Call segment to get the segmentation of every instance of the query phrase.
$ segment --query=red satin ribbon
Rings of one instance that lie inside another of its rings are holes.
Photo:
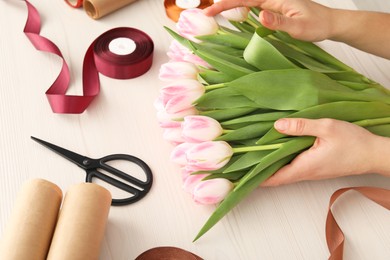
[[[82,6],[83,4],[83,0],[65,0],[66,3],[70,6],[74,8],[78,8]]]
[[[176,5],[176,0],[165,0],[164,3],[165,8],[167,16],[172,20],[175,22],[177,22],[179,18],[180,14],[184,9],[183,9]],[[199,6],[196,8],[203,9],[213,4],[213,0],[201,0]]]
[[[89,47],[85,55],[83,63],[83,96],[70,95],[66,95],[70,80],[69,69],[67,64],[63,57],[61,52],[55,44],[46,38],[40,35],[40,17],[38,12],[35,7],[26,0],[28,11],[28,16],[24,30],[26,35],[37,50],[44,51],[55,54],[62,58],[63,62],[62,68],[56,80],[46,92],[47,98],[54,113],[82,113],[99,93],[100,89],[99,72],[110,77],[120,79],[127,79],[136,77],[141,75],[148,71],[152,64],[154,44],[150,37],[142,31],[132,28],[115,28],[104,33],[95,40]],[[132,39],[136,45],[135,51],[127,55],[119,55],[109,52],[108,45],[112,40],[119,37],[126,37]]]
[[[389,210],[390,210],[390,190],[383,189],[379,188],[367,187],[351,187],[349,188],[344,188],[340,189],[333,193],[330,199],[327,218],[326,223],[326,238],[330,255],[329,259],[336,260],[342,260],[343,258],[344,236],[343,232],[338,225],[332,213],[331,208],[333,204],[341,195],[350,190],[354,190],[360,193],[368,198],[373,201]]]

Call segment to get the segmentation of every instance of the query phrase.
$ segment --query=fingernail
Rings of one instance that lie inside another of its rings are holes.
[[[273,24],[274,20],[274,17],[272,13],[265,11],[263,11],[263,17],[266,24]]]
[[[289,125],[289,124],[288,120],[282,119],[280,119],[275,122],[274,127],[279,131],[284,131],[288,129]]]

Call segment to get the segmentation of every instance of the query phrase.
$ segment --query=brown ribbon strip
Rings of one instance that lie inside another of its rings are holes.
[[[390,190],[380,188],[368,187],[351,187],[340,189],[333,193],[330,199],[327,218],[326,223],[326,238],[330,254],[329,259],[334,260],[343,260],[344,236],[342,231],[338,225],[332,213],[331,208],[334,203],[341,195],[350,190],[354,190],[360,193],[369,199],[389,210],[390,210]]]
[[[203,260],[202,258],[192,253],[182,249],[174,247],[158,247],[147,250],[143,253],[134,260],[186,260]]]
[[[177,22],[179,18],[180,14],[184,9],[183,9],[176,5],[176,0],[165,0],[164,3],[165,8],[167,16],[172,20],[175,22]],[[196,8],[203,9],[213,4],[213,0],[201,0],[199,6]]]

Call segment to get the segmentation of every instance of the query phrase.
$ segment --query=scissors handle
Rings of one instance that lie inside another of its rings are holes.
[[[153,180],[153,176],[151,170],[147,164],[143,161],[135,156],[124,154],[115,154],[113,155],[109,155],[97,160],[98,165],[94,165],[95,167],[87,169],[86,182],[92,182],[93,178],[97,178],[105,182],[131,194],[132,196],[122,199],[112,199],[112,206],[120,206],[130,204],[135,202],[143,198],[149,191],[152,185]],[[146,181],[143,181],[136,178],[107,164],[106,162],[118,160],[128,161],[137,165],[142,169],[146,176]],[[117,179],[103,173],[99,169],[103,170],[119,178]],[[117,180],[119,179],[124,180],[125,182]],[[128,182],[131,186],[127,184]]]

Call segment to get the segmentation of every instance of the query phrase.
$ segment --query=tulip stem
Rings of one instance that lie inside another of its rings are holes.
[[[236,130],[224,129],[223,128],[222,133],[225,134],[230,133],[235,131]]]
[[[385,118],[368,119],[352,122],[355,124],[362,127],[366,127],[385,124],[390,124],[390,117],[383,117]]]
[[[225,84],[224,83],[221,83],[217,84],[209,85],[205,86],[205,90],[208,91],[206,90],[211,90],[220,88],[225,87]]]
[[[284,143],[277,143],[279,144],[263,145],[254,146],[240,147],[232,148],[233,152],[234,153],[238,153],[249,152],[265,150],[272,150],[280,148],[283,144]]]
[[[249,19],[248,19],[244,22],[246,22],[250,25],[255,28],[255,29],[259,27],[258,25]]]

